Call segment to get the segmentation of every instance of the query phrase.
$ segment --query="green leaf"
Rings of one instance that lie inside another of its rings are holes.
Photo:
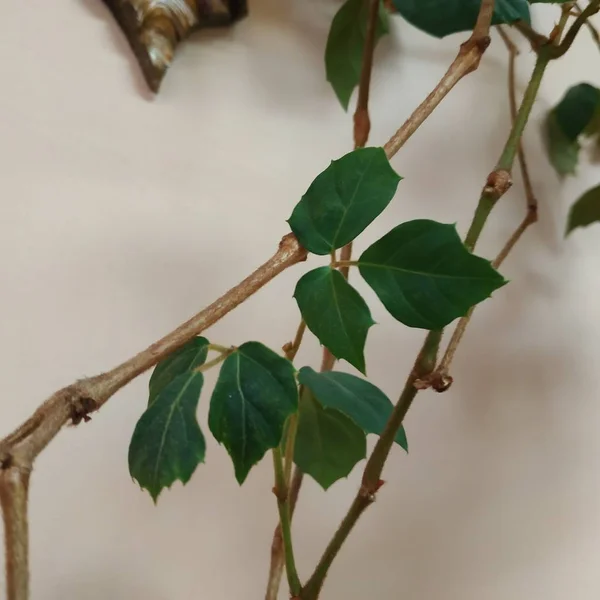
[[[196,337],[162,361],[157,364],[151,376],[149,383],[149,406],[153,402],[161,391],[172,381],[177,377],[186,373],[191,375],[194,370],[205,362],[207,356],[209,341],[203,337]]]
[[[600,104],[600,90],[594,86],[586,83],[581,83],[570,88],[555,108],[553,109],[557,124],[569,140],[574,141],[582,134],[583,134],[596,115]]]
[[[350,418],[367,434],[381,435],[393,409],[393,405],[387,396],[377,387],[365,380],[350,374],[334,371],[318,373],[309,367],[302,367],[299,372],[298,382],[307,387],[324,407],[338,410]],[[406,435],[402,426],[395,437],[395,442],[408,451]]]
[[[434,36],[441,38],[453,33],[472,30],[475,25],[482,0],[393,0],[393,4],[397,11],[408,21],[416,27]],[[511,23],[521,20],[531,22],[527,0],[496,0],[492,25]]]
[[[326,490],[336,481],[347,476],[356,464],[366,456],[366,434],[348,417],[336,410],[322,407],[310,392],[305,392],[300,403],[299,418],[294,454],[294,461],[301,471],[310,475]]]
[[[391,167],[382,148],[362,148],[354,151],[331,163],[314,181],[295,208],[288,222],[292,230],[304,247],[311,252],[320,255],[324,255],[349,243],[367,227],[387,206],[395,194],[400,178]]]
[[[549,113],[545,123],[545,142],[549,160],[559,176],[563,177],[567,175],[571,175],[575,173],[579,158],[579,153],[581,146],[577,140],[570,140],[564,133],[558,124],[556,118],[554,111]]]
[[[169,488],[175,480],[179,480],[184,484],[188,482],[199,463],[203,462],[205,457],[205,440],[196,418],[196,411],[203,382],[203,373],[187,373],[177,377],[163,388],[143,414],[136,425],[129,448],[129,468],[131,476],[136,479],[142,488],[147,489],[155,502],[163,488]]]
[[[596,222],[600,221],[600,185],[589,190],[578,199],[572,206],[569,213],[566,235],[577,228],[584,227]]]
[[[360,371],[365,372],[364,348],[368,330],[374,323],[367,305],[362,297],[346,280],[339,271],[326,266],[315,269],[307,273],[298,281],[294,295],[307,326],[324,346],[328,348],[335,357],[346,360]]]
[[[573,0],[529,0],[530,4],[537,3],[546,3],[559,4],[563,4],[567,2],[571,2]]]
[[[407,326],[428,329],[441,329],[458,317],[463,316],[470,307],[488,298],[492,292],[507,283],[502,276],[493,269],[489,261],[471,254],[461,242],[454,225],[443,224],[428,220],[414,220],[397,226],[366,250],[358,260],[360,273],[375,292],[392,316]]]
[[[209,415],[209,427],[216,440],[225,446],[233,461],[237,481],[242,484],[252,467],[260,460],[268,449],[274,448],[280,443],[286,418],[297,410],[297,388],[294,368],[291,363],[258,342],[246,342],[224,360],[211,400]]]
[[[360,79],[368,19],[368,3],[363,0],[346,0],[334,17],[329,33],[325,54],[325,59],[327,79],[331,84],[343,108],[347,111],[350,98],[354,89],[358,84]],[[384,7],[380,4],[379,15],[375,32],[375,42],[389,32],[388,18]]]

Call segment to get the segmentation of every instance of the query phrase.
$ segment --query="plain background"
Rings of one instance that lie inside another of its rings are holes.
[[[285,221],[313,177],[351,147],[351,116],[342,111],[324,77],[323,54],[328,26],[337,4],[328,0],[253,0],[250,17],[228,32],[197,35],[182,47],[158,97],[149,96],[123,37],[100,0],[0,2],[0,166],[1,177],[0,262],[1,433],[8,433],[56,388],[115,366],[205,306],[270,256],[287,230]],[[598,397],[600,321],[600,228],[581,230],[565,241],[562,235],[568,205],[599,179],[599,169],[584,165],[576,179],[559,183],[544,155],[539,122],[572,82],[599,81],[599,53],[584,30],[572,54],[550,68],[526,140],[541,218],[504,265],[503,274],[512,281],[479,309],[454,364],[455,385],[447,394],[423,393],[406,420],[411,454],[395,449],[385,471],[386,485],[331,569],[323,599],[401,598],[419,600],[596,599],[600,592],[600,403]],[[177,483],[154,504],[128,476],[126,448],[147,397],[146,375],[116,395],[89,424],[64,430],[35,464],[31,493],[33,599],[169,600],[263,598],[275,512],[269,460],[257,467],[240,490],[225,451],[210,438],[206,462],[185,488]],[[479,71],[462,82],[395,159],[392,166],[405,178],[392,205],[359,240],[359,250],[398,223],[417,217],[456,223],[464,234],[486,175],[493,167],[507,135],[506,51],[496,35]],[[383,144],[438,81],[465,35],[435,41],[395,18],[394,31],[378,49],[372,96],[372,144]],[[277,349],[293,335],[299,315],[291,297],[296,278],[320,261],[313,259],[285,273],[206,334],[216,343],[234,344],[257,339]],[[305,484],[295,524],[299,571],[307,577],[355,492],[360,469],[325,494],[310,480]],[[356,275],[352,280],[368,299],[379,324],[370,331],[367,348],[369,377],[395,399],[423,335],[394,322]],[[495,212],[477,252],[493,257],[525,213],[519,174],[514,187]],[[297,363],[319,366],[319,346],[310,338]],[[519,90],[523,89],[534,59],[525,47],[519,62]],[[537,6],[538,27],[550,31],[556,10]],[[206,416],[213,373],[200,401],[200,421],[207,435]]]

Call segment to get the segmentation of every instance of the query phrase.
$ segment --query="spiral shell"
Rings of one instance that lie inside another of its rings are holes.
[[[123,30],[137,58],[149,88],[154,92],[158,92],[163,78],[174,57],[177,45],[198,27],[217,27],[230,25],[245,16],[247,12],[246,0],[104,0]]]

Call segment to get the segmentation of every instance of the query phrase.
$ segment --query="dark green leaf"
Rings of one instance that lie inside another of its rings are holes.
[[[205,363],[207,355],[209,342],[205,337],[198,337],[193,339],[156,365],[149,382],[149,399],[148,404],[151,404],[162,390],[167,385],[177,377],[184,374],[191,374],[193,370]]]
[[[286,418],[297,410],[297,386],[295,380],[295,371],[291,363],[258,342],[246,342],[224,360],[211,400],[209,415],[209,427],[216,440],[225,446],[232,459],[237,481],[242,484],[250,470],[263,456],[268,449],[274,448],[280,443]]]
[[[545,123],[545,141],[549,159],[554,168],[561,177],[575,173],[579,158],[580,145],[578,141],[568,139],[558,124],[553,111],[549,113]]]
[[[320,267],[307,273],[298,281],[294,295],[307,326],[317,337],[322,344],[330,350],[333,355],[340,359],[344,359],[361,371],[365,372],[364,346],[369,328],[374,324],[368,306],[360,295],[346,280],[339,271],[326,267]]]
[[[349,243],[367,227],[387,206],[395,194],[400,178],[391,167],[382,148],[362,148],[354,151],[331,163],[313,182],[296,207],[288,221],[292,230],[304,247],[312,253],[324,255]]]
[[[454,226],[427,220],[416,220],[399,225],[375,243],[363,253],[358,262],[361,275],[373,289],[392,316],[406,325],[426,329],[441,329],[458,317],[464,315],[470,307],[489,297],[492,292],[507,283],[502,276],[493,269],[489,261],[471,254],[462,243]]]
[[[553,109],[556,118],[556,122],[567,138],[571,141],[575,141],[582,134],[583,134],[596,115],[600,104],[600,90],[594,86],[586,83],[581,83],[570,88],[566,93],[557,106]]]
[[[175,480],[180,480],[184,484],[188,482],[198,464],[204,461],[205,453],[205,441],[196,418],[196,410],[203,383],[203,373],[187,373],[177,377],[163,388],[143,414],[136,425],[129,448],[129,470],[133,478],[137,480],[141,487],[147,489],[155,502],[163,488],[169,488]]]
[[[456,32],[469,31],[474,28],[482,0],[393,0],[393,5],[402,16],[416,27],[430,34],[440,38]],[[496,0],[492,24],[512,23],[521,20],[531,22],[527,0]]]
[[[575,229],[580,227],[584,227],[596,222],[600,221],[600,186],[589,190],[578,199],[572,206],[569,213],[566,235]]]
[[[366,434],[351,419],[335,409],[323,408],[310,392],[305,392],[300,403],[299,420],[294,453],[294,461],[300,469],[311,476],[326,490],[336,481],[347,476],[356,464],[366,456]]]
[[[393,409],[393,405],[387,396],[378,388],[369,382],[350,374],[335,371],[318,373],[309,367],[302,367],[299,372],[299,383],[307,387],[324,407],[328,408],[337,409],[349,417],[366,433],[381,434]],[[395,442],[408,451],[406,435],[402,426],[395,437]]]
[[[327,79],[331,84],[343,108],[347,110],[351,94],[359,82],[362,64],[368,19],[368,3],[363,0],[346,0],[333,18],[327,42],[325,57]],[[380,5],[379,16],[376,26],[375,39],[376,43],[389,30],[386,10]]]

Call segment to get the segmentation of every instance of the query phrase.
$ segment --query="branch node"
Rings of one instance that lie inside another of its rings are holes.
[[[496,200],[505,194],[513,184],[511,174],[507,169],[497,169],[490,173],[487,179],[483,192],[487,196],[491,197]]]
[[[288,495],[286,491],[279,490],[276,486],[272,486],[272,492],[280,503],[282,503],[286,502]]]
[[[430,381],[432,389],[439,393],[442,393],[446,391],[452,386],[453,382],[453,377],[446,372],[442,371],[433,373]]]
[[[78,425],[81,421],[88,422],[91,420],[89,413],[96,411],[99,405],[93,398],[85,396],[77,396],[74,398],[69,398],[68,400],[70,404],[70,413],[69,417],[73,425]]]

